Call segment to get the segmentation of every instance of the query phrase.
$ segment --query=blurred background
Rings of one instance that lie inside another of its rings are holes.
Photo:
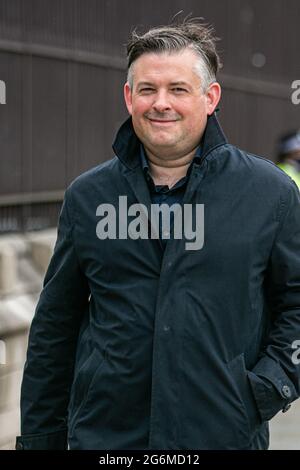
[[[218,48],[224,65],[219,76],[223,90],[219,118],[230,142],[242,148],[275,161],[277,137],[292,129],[299,128],[300,106],[292,102],[292,82],[300,80],[299,37],[300,11],[299,0],[115,0],[0,0],[0,322],[0,449],[14,449],[15,434],[19,433],[19,405],[20,383],[26,352],[28,330],[55,241],[58,215],[66,186],[80,173],[112,157],[111,143],[118,128],[126,116],[122,90],[126,75],[125,44],[131,31],[136,27],[141,32],[152,26],[169,23],[180,10],[182,19],[191,13],[213,25],[220,40]],[[279,413],[271,422],[271,449],[300,449],[300,400],[285,414]]]

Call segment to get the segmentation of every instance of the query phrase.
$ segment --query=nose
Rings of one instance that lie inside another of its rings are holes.
[[[171,109],[171,106],[168,98],[168,94],[167,91],[163,90],[160,90],[156,93],[155,98],[155,99],[153,103],[153,109],[158,112],[161,113]]]

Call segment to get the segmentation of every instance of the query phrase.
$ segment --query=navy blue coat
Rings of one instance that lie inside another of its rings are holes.
[[[118,196],[127,195],[129,205],[139,202],[150,208],[150,196],[138,157],[139,143],[129,118],[119,130],[114,145],[115,157],[80,176],[67,189],[60,217],[55,251],[46,274],[44,285],[31,327],[21,395],[22,435],[17,437],[17,448],[22,449],[99,449],[260,449],[268,447],[268,421],[280,410],[286,411],[299,394],[299,365],[295,359],[294,341],[300,339],[300,194],[293,181],[271,162],[238,149],[227,142],[214,114],[209,119],[202,142],[202,163],[193,165],[183,203],[204,204],[204,246],[198,250],[185,250],[185,240],[168,240],[165,252],[157,239],[100,239],[96,236],[97,208],[102,203],[114,204],[118,213]]]

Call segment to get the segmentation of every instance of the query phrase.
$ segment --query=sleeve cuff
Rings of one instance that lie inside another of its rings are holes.
[[[265,356],[257,363],[253,370],[248,372],[248,376],[257,404],[262,420],[267,421],[277,414],[278,410],[287,411],[289,403],[298,398],[293,382],[289,378],[278,363],[269,357]]]

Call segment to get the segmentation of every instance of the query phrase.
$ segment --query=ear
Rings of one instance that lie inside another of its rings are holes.
[[[132,94],[131,89],[128,82],[126,82],[124,86],[124,98],[126,105],[128,111],[131,116],[132,113]]]
[[[219,83],[217,82],[213,82],[208,88],[205,94],[206,96],[206,105],[207,115],[211,115],[213,113],[219,102],[221,97],[221,87]]]

